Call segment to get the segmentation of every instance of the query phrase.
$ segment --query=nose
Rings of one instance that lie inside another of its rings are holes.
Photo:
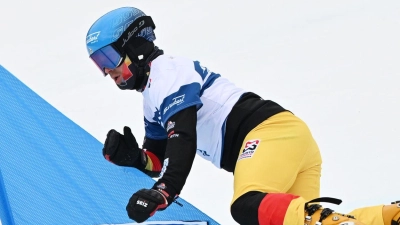
[[[105,68],[104,71],[106,74],[109,74],[111,70],[112,72],[112,69]]]

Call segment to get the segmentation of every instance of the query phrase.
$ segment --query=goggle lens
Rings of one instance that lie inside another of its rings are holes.
[[[109,45],[108,45],[94,52],[90,57],[103,73],[105,75],[106,75],[105,70],[105,68],[110,69],[114,69],[120,65],[123,61],[124,59],[125,58],[120,55],[118,51],[115,50],[113,46]]]

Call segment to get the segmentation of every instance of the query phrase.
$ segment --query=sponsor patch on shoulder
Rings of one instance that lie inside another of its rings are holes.
[[[260,140],[258,139],[254,140],[250,140],[245,143],[244,149],[242,149],[240,154],[238,160],[249,158],[251,158],[254,154],[257,148],[260,143]]]
[[[175,124],[176,123],[172,121],[168,121],[167,125],[167,129],[166,129],[168,133],[169,130],[174,128]]]

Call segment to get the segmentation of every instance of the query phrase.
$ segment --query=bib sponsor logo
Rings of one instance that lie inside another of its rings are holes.
[[[256,139],[257,140],[251,140],[247,141],[244,148],[239,156],[238,160],[249,158],[251,158],[254,154],[256,150],[260,143],[260,140]]]
[[[183,103],[184,102],[185,94],[178,96],[172,99],[173,102],[169,104],[169,105],[164,108],[163,112],[164,116],[166,112],[172,107],[176,105],[179,105]]]
[[[211,156],[207,153],[207,151],[199,149],[196,150],[198,151],[200,155],[202,155],[206,157],[207,157]]]

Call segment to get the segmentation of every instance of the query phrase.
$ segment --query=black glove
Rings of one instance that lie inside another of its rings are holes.
[[[129,217],[139,223],[143,222],[155,214],[156,211],[160,210],[164,210],[168,205],[167,197],[160,191],[153,189],[141,189],[132,195],[126,207],[127,212]]]
[[[123,130],[124,136],[113,129],[108,132],[107,136],[102,152],[104,157],[109,161],[117,165],[122,166],[128,166],[135,167],[141,169],[145,167],[146,163],[145,158],[143,154],[143,150],[139,148],[136,140],[132,133],[130,128],[125,126]]]
[[[146,220],[150,217],[154,215],[156,211],[161,211],[165,209],[173,202],[177,203],[178,205],[182,206],[182,204],[176,201],[177,196],[178,197],[177,193],[173,187],[162,182],[162,179],[161,179],[155,183],[151,189],[142,189],[132,195],[126,207],[127,212],[129,217],[137,222],[141,223]]]

